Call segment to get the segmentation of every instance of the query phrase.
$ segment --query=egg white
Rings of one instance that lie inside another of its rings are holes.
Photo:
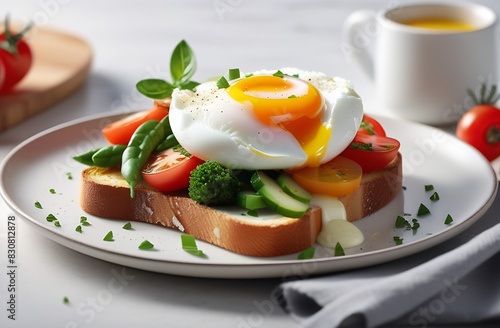
[[[266,125],[259,121],[254,113],[250,103],[241,103],[231,98],[227,91],[216,86],[216,82],[210,81],[199,85],[195,91],[174,89],[169,115],[171,127],[176,138],[183,147],[192,154],[204,160],[213,160],[227,167],[237,169],[283,169],[299,167],[305,163],[307,156],[297,140],[288,132],[280,128]],[[321,163],[325,163],[341,153],[351,142],[362,121],[363,107],[361,99],[352,88],[351,83],[343,78],[329,78],[323,73],[299,70],[294,68],[281,68],[282,72],[290,75],[299,74],[299,78],[310,83],[320,91],[325,101],[325,109],[321,123],[331,127],[332,133],[324,156]],[[277,71],[263,70],[252,73],[256,75],[271,75]]]

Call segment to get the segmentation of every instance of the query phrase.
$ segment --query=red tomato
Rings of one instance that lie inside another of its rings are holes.
[[[363,173],[367,173],[371,171],[382,169],[396,157],[400,147],[400,143],[395,139],[383,136],[362,134],[363,133],[358,133],[349,147],[347,147],[341,155],[358,163],[363,168]]]
[[[363,119],[360,128],[358,129],[358,133],[362,134],[371,135],[377,135],[384,136],[385,138],[386,134],[385,131],[378,121],[364,114]]]
[[[458,123],[456,133],[457,137],[478,149],[490,162],[500,156],[500,110],[492,105],[483,104],[485,105],[477,105],[463,115]]]
[[[159,121],[168,115],[168,107],[159,105],[155,103],[151,109],[133,114],[110,124],[103,128],[102,133],[109,143],[127,145],[131,137],[137,128],[143,123],[150,120],[155,120]]]
[[[2,84],[0,78],[0,92],[6,92],[19,82],[28,72],[32,64],[32,56],[30,48],[26,42],[20,37],[28,30],[26,29],[19,34],[5,33],[0,34],[0,64],[3,68],[4,74],[3,82]],[[6,24],[8,25],[7,19]]]
[[[194,156],[190,157],[185,156],[179,152],[176,152],[171,148],[153,155],[150,157],[142,170],[142,174],[145,180],[154,188],[160,191],[174,191],[186,188],[189,186],[190,173],[201,163],[200,159]]]

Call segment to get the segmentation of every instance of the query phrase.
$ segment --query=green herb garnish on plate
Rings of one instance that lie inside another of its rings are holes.
[[[109,231],[103,239],[103,241],[107,241],[112,242],[114,241],[113,236],[113,232],[111,231]]]
[[[303,251],[298,255],[298,259],[302,260],[305,259],[311,259],[313,258],[315,253],[315,248],[313,247],[311,247]]]
[[[144,250],[148,250],[153,248],[155,246],[152,243],[147,240],[144,240],[138,247],[139,249]]]
[[[207,257],[202,251],[198,249],[194,236],[186,234],[182,234],[184,235],[181,235],[182,249],[187,252],[193,255],[204,258],[208,258]]]

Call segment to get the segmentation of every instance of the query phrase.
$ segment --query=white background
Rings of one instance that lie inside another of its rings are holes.
[[[14,1],[0,0],[0,17],[10,12],[12,19],[33,20],[40,26],[60,29],[84,38],[92,47],[95,54],[89,81],[74,94],[54,107],[16,127],[0,134],[0,159],[16,145],[32,135],[63,122],[97,113],[131,111],[148,108],[152,102],[135,91],[135,82],[147,77],[169,78],[169,63],[171,51],[181,39],[186,39],[197,55],[198,69],[194,79],[199,81],[222,74],[229,68],[238,67],[245,72],[265,68],[271,69],[289,66],[318,71],[352,80],[368,111],[376,113],[378,109],[371,84],[342,51],[341,26],[350,13],[358,9],[383,10],[403,1],[268,1],[234,0],[144,1],[118,0],[104,1],[64,0]],[[0,327],[7,327],[187,327],[296,327],[296,323],[269,299],[282,279],[248,280],[222,280],[187,278],[141,271],[97,260],[65,248],[38,234],[17,217],[17,310],[15,322],[7,319],[7,277],[3,270],[7,267],[6,244],[7,217],[14,214],[0,199]],[[475,1],[485,4],[496,10],[500,8],[499,1]],[[64,296],[69,298],[69,304],[62,303]],[[121,281],[116,276],[125,274]]]

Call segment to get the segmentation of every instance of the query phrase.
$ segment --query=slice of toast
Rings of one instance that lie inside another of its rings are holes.
[[[273,216],[269,219],[263,218],[255,219],[248,216],[233,215],[213,208],[198,204],[189,198],[186,190],[172,193],[159,192],[143,181],[135,188],[135,197],[131,199],[129,186],[122,176],[118,167],[104,168],[91,167],[82,171],[81,179],[80,206],[86,212],[93,215],[114,219],[152,223],[179,230],[192,235],[198,239],[203,240],[241,254],[255,256],[277,256],[299,252],[313,245],[321,229],[321,208],[311,207],[302,218],[296,219]],[[402,187],[402,160],[399,153],[397,158],[382,170],[372,172],[363,176],[360,187],[354,192],[339,198],[346,208],[348,220],[353,221],[372,214],[393,199]]]

